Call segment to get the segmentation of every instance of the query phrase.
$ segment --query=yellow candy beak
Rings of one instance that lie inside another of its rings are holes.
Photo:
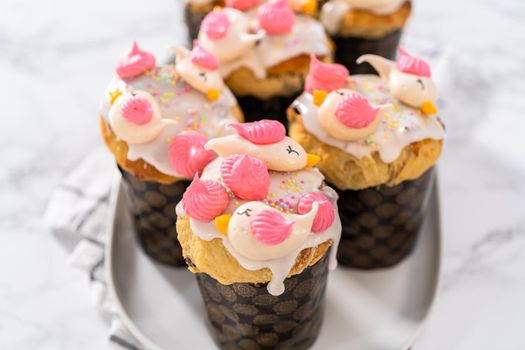
[[[210,89],[212,90],[207,91],[206,95],[210,101],[216,101],[219,97],[220,94],[219,91],[215,89]]]
[[[114,91],[109,93],[110,101],[110,105],[112,106],[116,100],[116,99],[122,95],[122,92],[118,90],[116,90]]]
[[[302,6],[302,12],[309,15],[314,15],[317,11],[317,0],[306,0],[306,1]]]
[[[316,155],[307,153],[307,163],[306,167],[312,167],[316,165],[320,160],[320,157]]]
[[[216,227],[221,234],[226,235],[228,231],[228,227],[231,216],[230,214],[224,214],[215,218],[215,223]]]
[[[426,115],[434,115],[438,113],[437,107],[435,105],[432,101],[428,101],[424,103],[423,104],[421,107],[421,112]]]
[[[314,90],[313,93],[313,101],[316,106],[320,106],[324,101],[327,95],[327,92],[323,90]]]

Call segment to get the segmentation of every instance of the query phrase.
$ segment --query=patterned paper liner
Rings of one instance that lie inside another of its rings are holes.
[[[185,262],[182,256],[182,249],[177,239],[176,224],[177,217],[175,207],[182,198],[183,194],[190,182],[188,181],[179,181],[169,184],[164,184],[151,181],[145,181],[137,178],[119,167],[123,177],[123,181],[127,200],[127,205],[132,214],[134,228],[141,246],[145,253],[156,261],[173,266],[186,266]]]
[[[189,39],[189,43],[193,43],[193,40],[197,39],[200,28],[201,23],[204,18],[209,12],[205,10],[199,11],[192,10],[191,5],[190,7],[187,3],[184,9],[184,18],[188,31]],[[209,10],[212,10],[211,6]]]
[[[402,33],[402,28],[389,33],[382,37],[377,39],[371,39],[363,37],[352,37],[334,36],[330,38],[334,41],[336,47],[335,54],[335,61],[344,64],[349,70],[351,75],[358,74],[377,74],[375,69],[367,63],[357,64],[356,61],[361,55],[368,54],[375,54],[390,59],[395,60],[397,48],[399,44]]]
[[[338,206],[343,228],[338,253],[338,261],[343,266],[364,269],[373,269],[389,267],[398,264],[411,253],[416,243],[427,209],[430,196],[434,187],[434,172],[433,167],[419,178],[411,181],[405,181],[398,185],[391,187],[384,185],[357,191],[338,191],[339,197]]]
[[[210,332],[215,342],[220,349],[268,350],[273,349],[308,349],[317,339],[322,323],[324,308],[324,301],[328,272],[328,251],[321,260],[298,275],[285,279],[285,292],[278,296],[273,296],[268,293],[266,285],[255,285],[247,283],[235,283],[231,285],[223,285],[208,275],[203,273],[195,275],[205,304]]]

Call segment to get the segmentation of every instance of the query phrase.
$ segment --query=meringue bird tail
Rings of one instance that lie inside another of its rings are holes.
[[[179,45],[170,45],[172,46],[168,46],[166,50],[168,53],[169,54],[175,54],[177,62],[189,56],[190,55],[190,51],[187,49]]]
[[[315,202],[312,203],[312,207],[310,211],[302,215],[294,215],[296,219],[295,221],[298,223],[302,223],[306,225],[306,226],[310,228],[312,227],[317,214],[319,209],[319,203]]]
[[[240,37],[240,41],[245,47],[255,46],[255,44],[265,36],[265,35],[264,31],[258,31],[254,33],[243,33]]]
[[[222,138],[213,138],[215,139],[208,140],[204,146],[205,149],[214,151],[220,155],[222,153],[218,151],[221,149],[221,143],[220,139]]]
[[[209,140],[204,146],[205,150],[210,150],[216,152],[219,156],[224,157],[230,155],[233,151],[237,149],[238,140],[236,140],[237,135],[229,135]]]
[[[388,81],[391,71],[395,69],[395,63],[392,61],[380,56],[371,54],[366,54],[359,57],[356,61],[359,64],[368,63],[376,70],[383,81]]]

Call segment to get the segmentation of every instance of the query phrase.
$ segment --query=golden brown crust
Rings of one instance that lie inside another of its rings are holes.
[[[411,1],[406,1],[398,10],[390,14],[382,15],[378,15],[366,10],[361,10],[353,9],[347,12],[343,17],[337,35],[345,37],[352,36],[363,37],[371,39],[382,37],[391,32],[403,28],[411,13]]]
[[[323,143],[305,129],[300,116],[296,114],[292,107],[288,110],[289,128],[289,135],[305,148],[307,152],[320,156],[321,160],[317,165],[327,180],[341,190],[357,190],[384,184],[391,186],[396,185],[406,180],[416,179],[436,163],[441,153],[443,141],[439,140],[425,139],[421,141],[412,143],[404,148],[398,158],[393,163],[386,163],[382,161],[378,151],[374,152],[370,155],[360,159],[336,147]]]
[[[139,179],[147,181],[152,181],[160,183],[172,183],[176,181],[183,180],[179,178],[169,175],[163,173],[158,170],[152,165],[141,159],[132,161],[127,158],[129,146],[126,142],[117,138],[111,128],[102,115],[100,117],[100,127],[103,138],[107,146],[113,154],[119,166],[130,174]],[[242,122],[244,119],[242,112],[238,106],[233,106],[232,111],[233,115],[238,121]]]
[[[234,283],[268,283],[271,279],[271,271],[266,268],[254,271],[244,269],[238,262],[226,249],[223,244],[221,239],[217,238],[210,241],[203,240],[192,232],[189,217],[177,217],[177,227],[178,239],[182,246],[183,254],[189,265],[189,269],[194,273],[206,273],[224,285],[228,285]],[[316,247],[304,249],[299,255],[288,277],[298,274],[321,259],[328,250],[332,243],[331,241],[327,241]]]
[[[309,71],[310,60],[309,55],[300,55],[282,62],[267,69],[267,76],[263,79],[258,79],[250,69],[245,67],[241,67],[230,74],[225,80],[226,83],[236,96],[253,96],[262,99],[267,99],[274,96],[281,96],[283,97],[295,95],[302,91],[304,86],[304,82]],[[332,62],[331,55],[319,58],[325,62]],[[332,45],[330,41],[329,45],[332,51]]]

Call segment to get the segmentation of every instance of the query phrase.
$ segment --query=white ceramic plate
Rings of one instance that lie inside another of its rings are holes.
[[[340,267],[330,275],[327,291],[325,318],[319,338],[312,349],[400,350],[407,349],[413,344],[429,312],[437,290],[440,261],[440,228],[438,190],[436,185],[430,207],[430,214],[426,221],[414,252],[409,258],[394,268],[373,272],[361,272]],[[172,269],[153,262],[142,252],[132,232],[130,218],[125,207],[124,195],[117,180],[113,196],[110,233],[107,249],[109,284],[117,302],[117,309],[124,323],[130,331],[148,350],[189,349],[216,349],[205,326],[205,312],[196,283],[192,274],[185,269]]]

